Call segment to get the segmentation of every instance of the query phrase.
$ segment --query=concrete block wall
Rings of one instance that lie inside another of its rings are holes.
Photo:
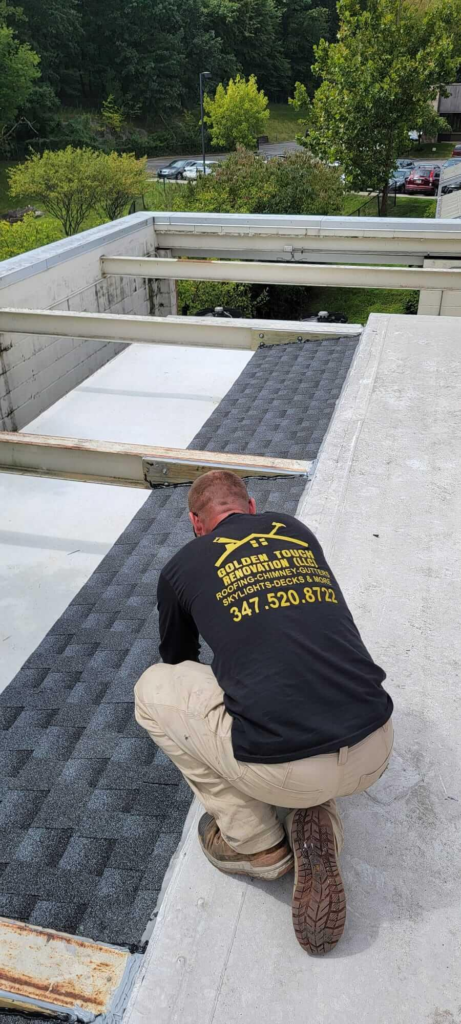
[[[461,317],[461,292],[454,290],[430,289],[420,290],[418,310],[418,315],[445,316],[450,316]],[[425,258],[423,264],[424,268],[437,269],[459,269],[460,265],[459,260],[453,259],[433,259]]]
[[[100,255],[151,255],[156,247],[152,214],[140,213],[91,230],[4,262],[0,267],[0,306],[33,309],[67,309],[75,311],[165,315],[176,312],[174,290],[156,287],[170,282],[149,282],[141,278],[100,277]],[[123,344],[34,335],[2,334],[0,338],[0,429],[9,431],[23,428],[34,418],[75,387],[124,348]]]
[[[173,313],[177,314],[177,298],[176,283],[174,280],[162,279],[148,281],[150,296],[151,308],[160,316],[165,316]],[[163,249],[157,248],[156,255],[159,258],[171,258],[172,254],[171,249]]]

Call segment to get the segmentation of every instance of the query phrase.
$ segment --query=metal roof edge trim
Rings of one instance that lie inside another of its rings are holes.
[[[131,234],[137,227],[154,223],[152,213],[143,211],[97,227],[32,250],[4,261],[0,263],[0,290],[13,284],[47,270],[54,266],[89,252],[103,244]]]
[[[127,964],[133,957],[129,950],[10,919],[0,918],[0,983],[3,987],[0,993],[0,1004],[23,1005],[43,1011],[69,1014],[82,1022],[90,1022],[97,1016],[108,1012],[120,987],[125,991],[129,979],[131,985],[133,966]]]
[[[347,228],[347,234],[359,227],[361,232],[385,235],[396,232],[404,236],[417,232],[424,235],[461,233],[461,225],[449,222],[442,227],[436,219],[420,218],[386,218],[384,224],[382,218],[363,217],[299,216],[248,214],[195,213],[152,211],[150,213],[154,221],[154,228],[169,225],[173,226],[206,227],[214,225],[225,228],[229,226],[279,229],[284,227],[307,230],[312,229],[322,231],[328,230],[337,231],[342,228]]]

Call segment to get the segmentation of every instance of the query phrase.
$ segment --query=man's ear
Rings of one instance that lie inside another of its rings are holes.
[[[202,529],[199,518],[193,512],[189,512],[188,514],[193,530],[195,536],[197,537],[202,535]]]
[[[249,501],[249,509],[248,509],[250,514],[255,514],[256,512],[256,502],[254,498],[250,498]]]

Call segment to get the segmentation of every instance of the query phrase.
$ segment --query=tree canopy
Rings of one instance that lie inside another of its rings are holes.
[[[316,61],[313,70],[322,82],[310,104],[305,87],[298,83],[295,94],[295,103],[304,115],[304,125],[307,135],[298,141],[329,162],[338,161],[343,167],[348,185],[358,190],[366,188],[382,189],[385,209],[389,178],[398,157],[408,143],[408,132],[413,130],[436,131],[444,124],[431,105],[440,89],[444,93],[444,84],[454,81],[461,59],[461,51],[455,42],[456,6],[449,0],[441,0],[424,10],[402,0],[367,0],[366,6],[359,0],[338,0],[340,27],[336,44],[321,40],[315,49]]]
[[[219,84],[214,97],[204,96],[204,108],[206,112],[205,121],[209,126],[212,145],[233,149],[237,145],[254,147],[258,136],[263,134],[269,117],[268,100],[263,91],[259,90],[255,76],[251,75],[248,80],[238,74],[235,79],[231,79],[227,87]]]
[[[196,183],[177,189],[177,209],[207,212],[297,214],[321,214],[334,215],[341,212],[344,190],[338,168],[330,168],[308,152],[295,152],[267,162],[254,153],[240,147],[212,174],[198,179]]]
[[[61,223],[64,233],[68,236],[77,232],[90,212],[99,208],[110,219],[120,217],[131,200],[141,195],[147,184],[145,169],[145,160],[136,160],[132,155],[102,154],[88,148],[75,149],[69,146],[57,152],[47,151],[41,156],[35,154],[9,171],[10,193],[14,196],[26,196],[36,201]]]
[[[0,2],[0,135],[9,122],[13,121],[18,111],[26,102],[31,93],[35,82],[40,76],[39,68],[40,58],[27,42],[20,43],[13,29],[6,24],[7,12],[6,4]]]
[[[173,112],[198,105],[198,74],[205,69],[212,73],[211,89],[237,75],[255,75],[259,85],[271,99],[284,101],[298,79],[312,86],[311,65],[314,45],[322,36],[333,39],[336,29],[335,0],[183,0],[176,4],[168,0],[74,0],[14,0],[19,6],[14,8],[7,0],[0,0],[5,10],[5,24],[15,35],[20,44],[29,44],[40,57],[41,85],[53,91],[61,103],[100,110],[108,97],[130,117],[136,115],[155,123],[166,122]]]

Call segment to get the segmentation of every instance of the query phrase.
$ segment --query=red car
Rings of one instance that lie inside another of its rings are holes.
[[[461,143],[454,145],[454,147],[452,153],[452,157],[457,158],[461,158]]]
[[[406,181],[405,186],[405,194],[416,194],[420,193],[431,194],[437,194],[440,177],[440,165],[418,165],[414,167]]]

